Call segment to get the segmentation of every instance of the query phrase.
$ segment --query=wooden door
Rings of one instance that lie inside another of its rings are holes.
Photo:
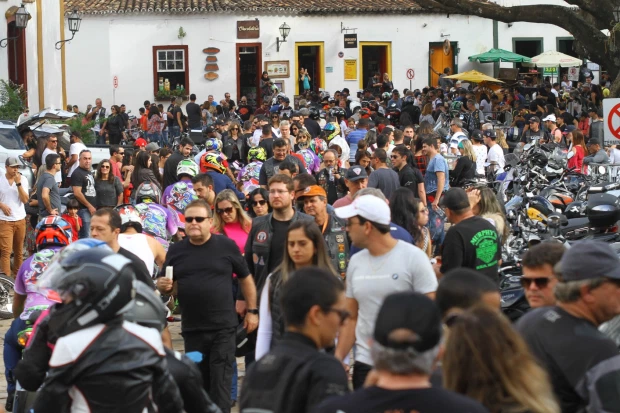
[[[443,70],[447,67],[451,69],[451,73],[453,74],[454,67],[453,62],[454,64],[453,48],[451,47],[448,55],[445,54],[443,50],[443,43],[438,44],[431,44],[429,48],[429,59],[432,70],[430,70],[430,86],[438,86],[439,75],[443,73]]]

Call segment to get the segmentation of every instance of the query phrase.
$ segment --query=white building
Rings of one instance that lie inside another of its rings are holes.
[[[388,73],[397,89],[422,87],[436,83],[437,75],[429,71],[429,65],[439,72],[449,66],[456,72],[474,69],[493,75],[493,64],[470,63],[466,57],[486,51],[494,46],[494,23],[490,20],[467,16],[426,13],[411,0],[376,0],[367,4],[348,0],[325,3],[325,7],[302,1],[285,4],[273,1],[243,0],[236,2],[214,2],[210,0],[125,0],[119,1],[65,0],[24,0],[33,18],[25,31],[25,76],[31,108],[76,104],[82,110],[97,97],[103,98],[104,106],[123,103],[135,113],[145,100],[157,100],[160,79],[168,79],[172,89],[183,86],[185,96],[195,93],[201,103],[210,93],[219,101],[227,91],[235,101],[242,95],[255,96],[262,70],[269,69],[279,71],[272,77],[289,97],[298,94],[298,72],[300,67],[307,67],[314,87],[332,91],[347,87],[352,93],[363,88],[374,71]],[[497,43],[500,48],[532,56],[546,50],[570,51],[572,37],[568,32],[551,25],[516,23],[512,25],[496,23]],[[83,21],[76,37],[59,52],[54,47],[67,23],[59,17],[74,10],[82,12]],[[0,52],[0,77],[10,79],[8,47],[6,56]],[[285,43],[276,44],[280,28],[285,22],[291,28]],[[356,42],[345,48],[344,34],[356,34]],[[446,55],[443,43],[447,38],[452,46]],[[413,81],[406,78],[410,68],[416,73]],[[209,54],[202,51],[210,47],[219,53]],[[7,0],[7,6],[16,5],[17,0]],[[513,0],[525,4],[531,0]],[[564,3],[558,0],[547,0],[553,3]]]

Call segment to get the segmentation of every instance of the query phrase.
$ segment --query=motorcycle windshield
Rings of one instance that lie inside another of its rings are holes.
[[[507,211],[513,210],[517,208],[522,205],[524,199],[520,196],[515,196],[509,201],[505,204],[506,213]]]

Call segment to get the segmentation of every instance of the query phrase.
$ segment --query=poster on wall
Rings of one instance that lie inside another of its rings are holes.
[[[264,61],[264,71],[267,71],[270,78],[286,78],[290,77],[289,61]]]
[[[344,80],[357,80],[357,60],[355,59],[345,59],[344,62]]]

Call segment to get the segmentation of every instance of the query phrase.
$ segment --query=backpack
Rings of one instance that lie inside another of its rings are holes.
[[[277,354],[269,353],[252,365],[249,371],[249,375],[260,373],[260,380],[246,380],[244,388],[240,398],[240,412],[285,413],[298,412],[299,401],[307,396],[307,379],[312,365],[311,360],[321,353],[310,353],[301,357],[281,352]]]

